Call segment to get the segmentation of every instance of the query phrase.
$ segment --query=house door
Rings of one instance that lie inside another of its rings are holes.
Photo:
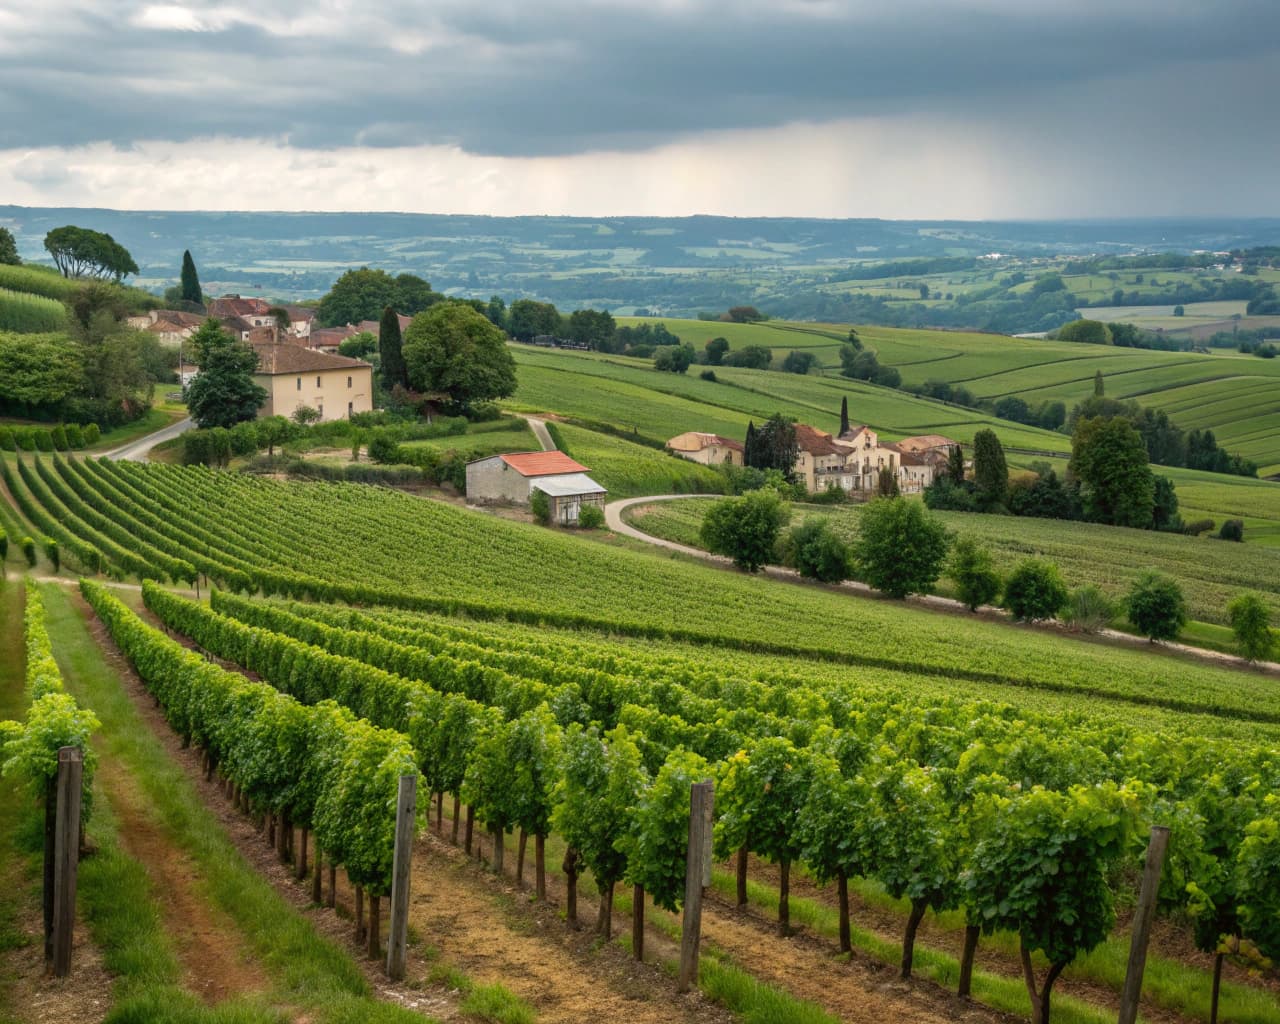
[[[565,499],[562,505],[562,510],[563,522],[566,524],[577,524],[579,516],[580,499],[577,497],[571,497]]]

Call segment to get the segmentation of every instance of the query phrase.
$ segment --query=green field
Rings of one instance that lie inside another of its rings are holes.
[[[968,536],[992,552],[998,570],[1005,574],[1026,557],[1042,557],[1057,563],[1070,587],[1092,582],[1119,599],[1134,579],[1146,569],[1155,568],[1176,577],[1184,592],[1191,617],[1205,623],[1226,624],[1225,605],[1243,589],[1263,593],[1280,622],[1280,550],[1255,548],[1216,540],[1063,521],[940,511],[936,514],[956,536]],[[634,525],[648,533],[700,547],[698,530],[708,505],[704,500],[658,502],[633,515]],[[815,516],[827,519],[846,541],[855,538],[862,506],[833,507],[798,505],[792,507],[792,523]],[[945,578],[939,584],[939,593],[950,593]]]
[[[595,480],[607,488],[610,499],[659,493],[723,493],[726,480],[720,472],[685,459],[613,436],[566,423],[549,424],[559,448],[587,467]]]
[[[519,418],[505,417],[499,420],[469,424],[464,434],[402,442],[405,448],[431,448],[442,452],[453,451],[471,458],[482,458],[492,454],[533,451],[539,450],[538,442],[525,421]]]

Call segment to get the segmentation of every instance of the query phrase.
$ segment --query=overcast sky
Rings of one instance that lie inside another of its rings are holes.
[[[145,3],[128,0],[0,0],[0,202],[147,209],[393,210],[450,213],[692,214],[986,218],[1280,213],[1280,0],[562,0],[275,0]]]

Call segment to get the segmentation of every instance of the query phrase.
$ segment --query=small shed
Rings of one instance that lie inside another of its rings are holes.
[[[529,505],[534,489],[545,493],[549,500],[552,521],[571,525],[578,521],[580,509],[586,504],[603,508],[606,490],[588,476],[589,470],[562,452],[550,451],[496,455],[468,463],[466,473],[466,492],[469,500],[478,503],[506,502],[523,505]]]

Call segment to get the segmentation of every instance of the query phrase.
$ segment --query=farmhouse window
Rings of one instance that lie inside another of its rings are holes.
[[[316,381],[316,387],[320,387],[321,385],[321,376],[317,374]]]
[[[296,380],[296,389],[300,391],[302,388],[302,379],[299,375]]]
[[[347,381],[347,386],[349,389],[353,387],[353,378],[350,376],[348,376]]]

